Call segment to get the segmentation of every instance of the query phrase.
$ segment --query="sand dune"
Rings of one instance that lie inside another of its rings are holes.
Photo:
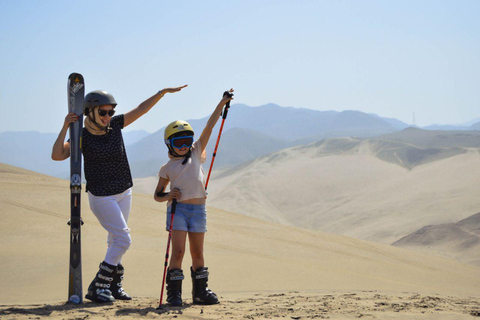
[[[191,285],[188,279],[184,284],[184,296],[187,306],[183,309],[169,310],[167,314],[170,318],[183,314],[187,317],[213,319],[220,315],[231,318],[280,316],[295,317],[314,316],[347,319],[353,315],[366,314],[396,315],[395,308],[403,308],[403,315],[422,314],[426,309],[418,305],[423,300],[434,295],[437,300],[428,311],[434,314],[469,316],[478,310],[480,278],[480,269],[453,261],[389,246],[321,232],[276,224],[216,209],[209,208],[209,221],[206,245],[207,264],[211,272],[210,287],[216,291],[224,303],[213,308],[189,306]],[[94,317],[119,315],[132,318],[140,315],[161,316],[152,311],[158,301],[166,242],[164,206],[153,201],[151,196],[135,194],[130,224],[134,243],[123,261],[126,268],[125,287],[135,298],[133,302],[101,307],[91,304],[76,308],[64,305],[67,293],[68,253],[68,236],[69,196],[68,181],[58,179],[0,164],[0,239],[2,246],[0,265],[0,273],[2,280],[0,317],[21,318],[50,316],[57,318]],[[84,290],[104,255],[106,244],[106,234],[96,221],[83,197],[83,217],[85,224],[82,230]],[[453,300],[460,301],[458,308],[445,308]],[[186,257],[184,269],[188,269],[190,259]],[[396,306],[402,298],[404,303]],[[323,311],[316,308],[322,304]]]
[[[325,143],[283,150],[267,157],[260,158],[244,167],[218,176],[210,188],[210,205],[216,207],[271,221],[347,235],[363,239],[391,243],[427,225],[456,222],[477,212],[480,207],[480,199],[476,193],[480,168],[480,153],[476,150],[468,150],[464,153],[421,165],[409,170],[398,165],[381,160],[370,149],[371,145],[366,143],[355,144],[347,140],[344,144],[346,150],[334,152],[325,153]]]
[[[456,223],[434,225],[426,226],[403,238],[393,243],[393,245],[405,248],[413,249],[430,253],[435,253],[467,263],[475,265],[480,267],[480,212]]]

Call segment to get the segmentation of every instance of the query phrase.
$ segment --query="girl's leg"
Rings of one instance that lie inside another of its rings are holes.
[[[172,253],[168,270],[166,277],[167,291],[167,301],[170,305],[175,306],[182,306],[183,302],[181,297],[182,291],[182,282],[184,278],[182,267],[182,261],[184,256],[187,232],[178,230],[172,230]]]
[[[204,265],[204,259],[203,250],[205,233],[196,233],[190,232],[189,237],[190,249],[192,257],[191,278],[192,276],[192,298],[194,304],[205,304],[210,305],[219,303],[217,295],[208,288],[208,281],[209,271]]]
[[[170,270],[177,269],[182,269],[182,263],[185,251],[186,239],[187,233],[186,231],[172,230],[172,252],[169,267]]]
[[[201,233],[189,232],[188,235],[189,239],[190,251],[192,259],[192,267],[194,271],[199,270],[199,269],[204,267],[204,243],[205,233]]]

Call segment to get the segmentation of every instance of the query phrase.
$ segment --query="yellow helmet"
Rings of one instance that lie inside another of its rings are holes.
[[[180,119],[169,124],[166,128],[164,132],[164,139],[167,144],[168,144],[168,139],[172,137],[174,135],[178,133],[189,132],[193,135],[194,135],[194,133],[193,129],[189,123]]]

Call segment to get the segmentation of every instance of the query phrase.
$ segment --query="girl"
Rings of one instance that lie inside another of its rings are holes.
[[[121,282],[123,278],[124,268],[120,262],[131,243],[130,230],[127,225],[128,218],[130,213],[133,182],[123,140],[121,129],[129,125],[146,113],[167,93],[178,92],[186,86],[163,89],[142,103],[136,108],[124,114],[113,117],[117,103],[112,95],[105,91],[93,91],[86,95],[84,101],[85,126],[82,133],[82,151],[84,158],[84,170],[90,207],[100,223],[108,232],[108,247],[104,261],[100,263],[100,268],[94,279],[89,286],[86,298],[95,302],[112,302],[116,299],[125,300],[131,300],[130,296],[123,290]],[[69,113],[66,117],[62,128],[52,150],[52,159],[59,161],[67,159],[70,155],[70,141],[64,143],[66,133],[71,123],[78,121],[76,113]]]
[[[215,109],[198,140],[194,141],[194,132],[189,123],[180,120],[173,122],[166,127],[164,135],[165,142],[168,148],[170,160],[159,170],[159,181],[153,198],[159,202],[168,201],[167,218],[167,232],[170,228],[171,210],[172,199],[178,200],[172,230],[172,254],[166,278],[167,288],[167,302],[173,306],[182,306],[181,285],[184,278],[182,267],[182,262],[185,250],[187,235],[189,240],[190,252],[192,259],[191,274],[193,285],[192,296],[194,304],[214,304],[219,303],[217,296],[207,286],[209,272],[204,263],[203,247],[206,228],[206,197],[204,173],[201,165],[205,160],[205,149],[213,129],[219,118],[226,103],[233,100],[233,89],[229,90],[223,97]],[[170,182],[170,192],[165,194],[164,190]]]

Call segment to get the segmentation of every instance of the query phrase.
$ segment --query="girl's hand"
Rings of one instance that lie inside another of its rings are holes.
[[[177,87],[169,88],[165,88],[159,91],[162,93],[163,96],[165,93],[174,93],[180,91],[184,88],[188,86],[189,85],[183,85],[185,86]]]
[[[176,199],[174,200],[176,200],[180,199],[181,195],[181,193],[179,189],[175,188],[176,189],[171,190],[169,194],[170,200]]]
[[[234,89],[232,87],[230,90],[224,93],[224,95],[221,101],[221,103],[225,104],[230,101],[234,99],[233,96]],[[226,93],[228,92],[228,94]]]
[[[70,125],[70,124],[78,121],[79,117],[77,114],[73,113],[69,113],[65,118],[65,123],[63,123],[67,126]]]

